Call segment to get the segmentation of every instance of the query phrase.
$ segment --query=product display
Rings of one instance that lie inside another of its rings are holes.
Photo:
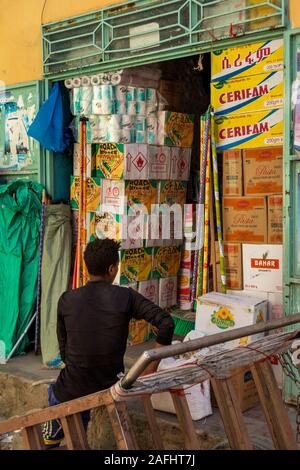
[[[260,149],[244,150],[243,155],[244,191],[245,195],[265,195],[282,193],[283,187],[283,148],[281,147],[269,148],[271,149],[266,148]]]
[[[171,307],[177,304],[177,277],[175,276],[173,277],[168,277],[159,279],[159,306],[162,308],[166,308]]]
[[[223,192],[224,196],[242,196],[243,192],[243,169],[242,150],[230,150],[228,151],[224,151],[222,159],[223,163]]]
[[[152,248],[139,248],[135,249],[121,250],[120,253],[120,261],[118,274],[115,280],[115,283],[122,285],[130,284],[134,282],[146,281],[151,279],[152,264]]]
[[[281,245],[261,245],[243,244],[243,267],[244,289],[250,290],[254,292],[257,291],[273,293],[283,292],[283,268],[282,264],[283,258],[283,249]]]

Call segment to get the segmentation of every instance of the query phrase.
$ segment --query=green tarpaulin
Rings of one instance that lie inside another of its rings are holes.
[[[2,346],[1,350],[5,349],[5,358],[9,354],[13,347],[24,331],[35,310],[38,270],[41,208],[41,200],[43,187],[39,184],[26,181],[15,181],[5,185],[0,185],[0,340]],[[28,341],[25,337],[15,354],[23,352]]]
[[[61,360],[59,354],[59,349],[56,330],[57,316],[57,306],[59,298],[63,292],[67,290],[70,278],[71,256],[72,233],[71,228],[71,211],[69,206],[60,204],[58,205],[50,205],[45,207],[45,228],[43,248],[42,269],[41,320],[41,347],[43,363],[49,367],[57,367],[61,366]]]

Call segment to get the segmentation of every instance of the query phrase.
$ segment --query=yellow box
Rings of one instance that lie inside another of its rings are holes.
[[[130,284],[136,282],[149,280],[151,278],[152,264],[152,248],[137,248],[131,249],[121,250],[120,255],[119,273],[114,283],[118,283],[124,285]]]
[[[167,246],[163,247],[155,247],[153,250],[153,270],[152,272],[153,278],[169,277],[173,277],[177,276],[180,267],[181,255],[181,246]]]
[[[230,80],[211,84],[211,93],[212,105],[216,115],[240,114],[242,113],[269,110],[283,107],[283,97],[284,93],[283,82],[283,71],[279,71],[274,73],[257,75],[238,78],[234,80]]]
[[[244,77],[251,75],[255,75],[283,70],[284,66],[283,43],[283,39],[275,39],[265,42],[261,42],[243,46],[222,50],[217,50],[211,53],[212,60],[211,65],[211,82],[217,82]]]
[[[96,177],[88,177],[86,182],[87,190],[87,195],[86,208],[88,212],[95,212],[99,208],[100,202],[101,196],[100,198],[101,188],[101,182],[100,178]],[[80,176],[71,176],[70,199],[70,204],[72,209],[79,209],[80,180]]]
[[[190,114],[180,113],[168,111],[158,111],[158,129],[157,144],[162,145],[184,147],[192,147],[193,143],[194,129],[194,115]]]
[[[225,116],[216,116],[215,120],[216,126],[216,143],[218,151],[223,151],[233,149],[251,149],[261,147],[278,146],[283,144],[283,108],[265,111],[241,114],[236,114]]]
[[[111,179],[119,179],[123,178],[124,174],[125,157],[124,144],[107,143],[103,144],[97,144],[92,146],[93,157],[96,163],[96,174],[102,178]]]
[[[122,220],[121,215],[108,212],[96,212],[90,214],[90,239],[92,240],[97,239],[108,238],[120,241],[122,240],[122,226],[121,222]]]

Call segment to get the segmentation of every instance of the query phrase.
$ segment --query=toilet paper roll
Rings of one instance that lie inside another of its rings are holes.
[[[136,143],[140,144],[145,143],[146,143],[147,139],[147,132],[145,131],[136,131]]]
[[[154,103],[146,102],[146,114],[148,115],[155,114],[157,111],[157,103]]]
[[[146,101],[146,89],[142,87],[138,87],[137,90],[137,101]]]
[[[89,117],[89,120],[90,126],[92,130],[97,129],[98,131],[99,127],[99,117],[100,116],[96,115],[91,114]]]
[[[87,101],[91,101],[93,97],[93,88],[90,86],[82,86],[81,89],[81,100]]]
[[[146,119],[147,121],[147,128],[148,132],[150,130],[157,132],[158,120],[156,115],[148,115]]]
[[[135,127],[137,131],[146,131],[147,129],[147,120],[145,116],[136,116],[135,123]]]
[[[64,82],[65,87],[69,89],[72,89],[73,87],[73,80],[71,79],[66,79]]]
[[[121,75],[117,73],[113,73],[111,76],[111,84],[113,85],[117,85],[121,83],[121,79],[122,79]]]
[[[103,128],[100,128],[97,133],[98,138],[98,142],[101,143],[105,143],[107,140],[107,127]]]
[[[136,101],[127,101],[126,106],[126,111],[127,115],[131,115],[132,116],[136,115]]]
[[[87,76],[85,76],[81,78],[81,82],[82,86],[90,86],[91,84],[91,78]]]
[[[76,77],[72,79],[73,88],[74,87],[76,87],[77,88],[81,86],[81,79],[78,77]]]
[[[94,114],[103,115],[107,115],[114,114],[114,102],[111,100],[106,99],[102,99],[100,100],[93,100],[92,103],[92,113]]]
[[[122,131],[117,129],[111,129],[110,126],[107,130],[107,136],[106,134],[107,140],[108,142],[112,143],[116,143],[120,142],[122,135]]]
[[[136,87],[130,86],[128,86],[127,89],[126,98],[128,102],[135,102],[137,97],[137,92]]]
[[[122,116],[122,121],[121,119],[123,129],[127,128],[134,129],[135,127],[135,117],[131,115],[125,115],[127,114],[123,115]]]
[[[102,83],[105,84],[110,84],[110,74],[108,73],[104,73],[102,76]]]
[[[146,102],[144,101],[137,101],[136,104],[136,114],[139,115],[145,116],[146,114]]]
[[[157,101],[156,94],[156,89],[152,88],[146,88],[146,101],[150,102],[151,103],[155,103]]]
[[[99,117],[98,115],[99,128],[102,129],[107,129],[107,128],[109,124],[110,119],[110,115],[100,115]]]
[[[122,125],[121,124],[121,115],[116,114],[112,114],[110,117],[109,122],[109,124],[108,124],[110,128],[119,129],[121,129]]]
[[[91,113],[91,101],[89,100],[81,100],[80,103],[80,114],[85,116],[89,116]]]
[[[115,96],[116,100],[123,101],[125,102],[126,101],[127,91],[127,87],[123,85],[117,85],[115,88]]]
[[[147,144],[151,145],[155,145],[157,142],[157,132],[153,130],[148,130],[147,133]]]
[[[100,89],[101,99],[105,99],[112,100],[114,99],[114,88],[112,85],[108,84],[103,84],[105,85],[100,85]]]
[[[121,140],[122,143],[135,143],[135,131],[134,129],[124,128],[126,129],[122,129]]]
[[[99,75],[95,75],[91,77],[91,85],[94,86],[99,86],[101,83],[101,79]]]
[[[116,114],[123,115],[121,114],[126,114],[126,103],[125,101],[115,100],[115,110]]]

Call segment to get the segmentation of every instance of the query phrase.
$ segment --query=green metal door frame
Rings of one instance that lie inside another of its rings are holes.
[[[294,151],[292,125],[293,127],[293,111],[291,108],[292,88],[293,82],[296,78],[297,74],[297,47],[300,52],[300,29],[286,31],[284,36],[285,78],[285,95],[284,150],[284,255],[283,259],[287,261],[284,264],[284,307],[285,315],[292,315],[300,311],[300,271],[297,266],[297,260],[300,255],[297,248],[300,235],[299,230],[300,216],[299,211],[300,207],[299,202],[299,188],[297,177],[300,172],[300,155],[296,155]],[[287,403],[296,404],[297,395],[299,392],[291,379],[286,376],[284,378],[284,398]],[[295,325],[289,329],[295,329],[300,327],[300,325]]]

